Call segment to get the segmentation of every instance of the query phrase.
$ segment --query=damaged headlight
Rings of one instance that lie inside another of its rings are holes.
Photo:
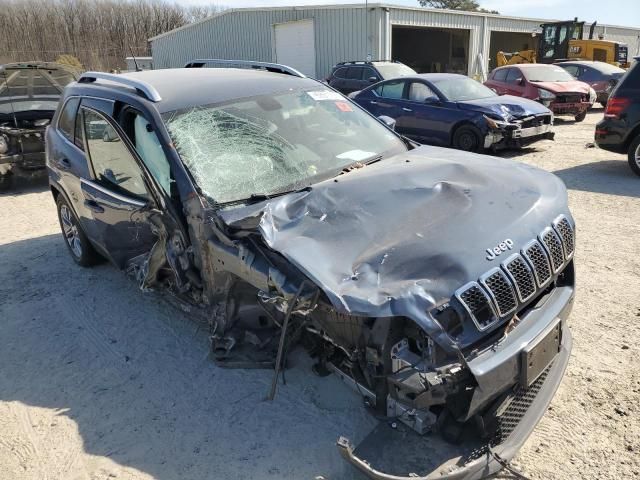
[[[538,93],[540,102],[545,106],[548,107],[551,103],[556,97],[553,93],[549,91],[544,89],[538,88]]]
[[[8,150],[8,143],[7,139],[4,135],[0,135],[0,154],[5,154]]]
[[[496,120],[486,115],[482,115],[491,129],[495,129],[497,130],[505,128],[511,125],[507,122],[500,120]]]

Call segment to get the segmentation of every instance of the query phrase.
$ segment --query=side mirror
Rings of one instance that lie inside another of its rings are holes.
[[[521,77],[517,79],[516,82],[519,85],[524,85],[525,82],[523,78]]]
[[[378,82],[378,78],[374,76],[372,76],[368,78],[368,82],[370,83],[374,83]]]
[[[429,104],[436,104],[440,103],[440,99],[437,96],[433,95],[425,98],[424,103]]]
[[[387,127],[392,130],[395,130],[396,122],[396,120],[390,117],[385,115],[381,115],[376,118]]]

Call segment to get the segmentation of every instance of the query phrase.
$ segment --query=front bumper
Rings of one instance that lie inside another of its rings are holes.
[[[555,135],[550,124],[545,124],[537,126],[522,128],[508,129],[504,128],[500,129],[493,129],[485,136],[484,147],[496,150],[506,148],[518,148],[526,146],[541,140],[553,140]]]
[[[582,113],[590,108],[592,104],[588,102],[562,103],[552,102],[548,108],[552,110],[555,115],[577,115]]]
[[[572,338],[566,320],[572,308],[574,292],[572,287],[564,287],[552,293],[543,306],[530,312],[521,322],[529,323],[531,328],[525,328],[512,338],[509,336],[497,352],[486,352],[472,361],[469,366],[479,378],[479,383],[484,383],[492,376],[491,382],[511,382],[520,375],[520,354],[538,335],[542,334],[559,321],[562,325],[562,336],[559,353],[533,384],[527,388],[522,388],[514,395],[514,399],[501,417],[506,419],[498,437],[490,440],[472,456],[463,455],[444,463],[439,467],[423,476],[413,473],[407,476],[386,473],[373,467],[369,461],[358,457],[353,446],[348,439],[341,436],[337,443],[340,452],[347,461],[371,478],[378,480],[477,480],[493,474],[504,468],[498,458],[508,462],[515,456],[544,414],[562,379],[569,360],[572,344]],[[516,334],[518,328],[511,333]]]

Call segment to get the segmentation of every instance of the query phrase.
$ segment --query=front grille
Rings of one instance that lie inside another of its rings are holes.
[[[516,311],[526,303],[536,297],[569,262],[574,252],[575,246],[574,228],[566,216],[560,215],[550,226],[545,228],[536,239],[529,241],[519,252],[512,255],[503,262],[480,277],[478,281],[470,282],[457,290],[454,295],[458,302],[469,314],[479,330],[485,330]]]
[[[557,273],[563,265],[564,259],[563,249],[562,244],[557,234],[551,228],[547,228],[543,233],[541,239],[549,255],[553,272]]]
[[[581,94],[575,93],[577,94],[560,94],[556,96],[556,98],[555,102],[558,103],[578,103],[582,101],[584,96]]]
[[[521,126],[523,128],[537,127],[538,126],[547,125],[551,123],[551,115],[547,114],[543,114],[528,118],[527,120],[522,121]]]
[[[554,227],[557,233],[560,235],[564,249],[565,257],[569,258],[573,255],[574,251],[574,233],[572,228],[567,218],[563,216],[554,222]]]
[[[517,306],[517,302],[514,290],[511,284],[502,270],[497,269],[481,280],[481,281],[487,288],[491,294],[496,306],[498,310],[498,315],[502,317],[514,312]]]
[[[467,288],[463,287],[462,291],[459,295],[460,300],[471,315],[474,321],[480,330],[484,330],[494,322],[496,318],[488,297],[478,284],[472,283]]]
[[[543,248],[538,241],[534,241],[531,245],[525,248],[524,253],[525,258],[528,260],[533,269],[538,287],[544,287],[551,278],[551,271],[548,258]]]
[[[520,301],[524,302],[528,300],[532,297],[536,290],[533,273],[523,258],[519,255],[506,263],[506,268],[516,286]]]

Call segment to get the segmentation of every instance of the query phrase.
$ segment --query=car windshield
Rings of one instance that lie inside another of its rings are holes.
[[[442,78],[431,81],[447,100],[452,101],[460,101],[473,100],[494,97],[498,95],[495,92],[478,82],[468,77],[442,77]]]
[[[57,106],[57,101],[66,85],[74,80],[73,74],[67,71],[59,69],[29,68],[6,68],[0,74],[0,113],[21,112],[36,110],[55,110]]]
[[[216,105],[202,106],[165,113],[163,117],[173,142],[185,164],[203,193],[217,203],[225,203],[248,199],[254,196],[271,195],[307,186],[337,174],[344,168],[359,163],[365,163],[405,151],[407,147],[393,132],[338,93],[318,86],[309,90],[294,90],[279,94],[250,97]]]
[[[411,75],[415,75],[417,72],[411,68],[403,64],[399,63],[374,63],[374,65],[380,73],[384,79],[389,79],[404,76]]]
[[[539,67],[527,68],[522,69],[524,77],[531,82],[560,82],[575,81],[575,78],[568,73],[565,69],[555,66],[537,66]]]

